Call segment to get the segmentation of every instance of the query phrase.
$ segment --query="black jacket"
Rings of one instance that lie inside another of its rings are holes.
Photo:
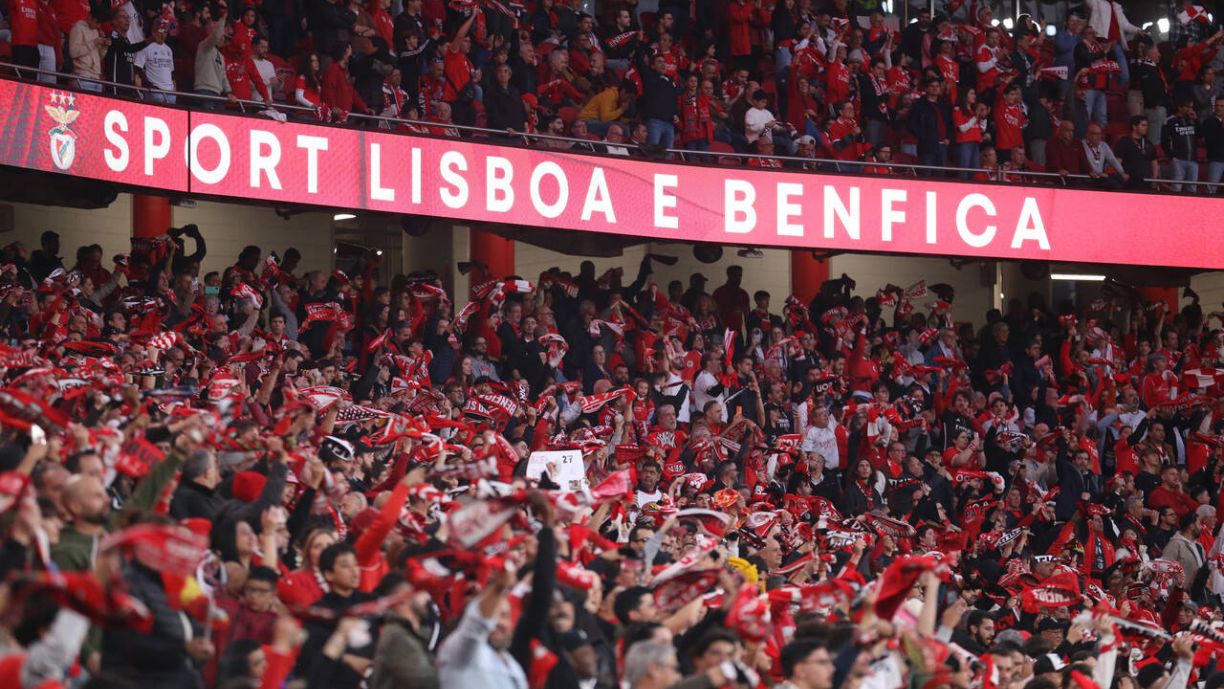
[[[916,101],[911,108],[907,123],[909,131],[917,138],[917,148],[920,153],[934,151],[942,139],[950,141],[952,137],[953,128],[951,106],[942,99],[932,103],[927,97]],[[941,120],[943,124],[941,136]]]
[[[1196,160],[1197,123],[1193,117],[1187,118],[1179,115],[1175,115],[1167,119],[1162,131],[1162,144],[1166,153],[1176,159],[1192,161]]]
[[[491,129],[501,130],[510,129],[521,132],[525,130],[526,114],[520,91],[511,83],[504,89],[496,85],[484,92],[484,105],[487,118],[487,126]]]
[[[1217,117],[1213,115],[1203,121],[1200,132],[1203,136],[1208,162],[1224,162],[1224,123]]]
[[[644,69],[641,73],[643,89],[643,97],[638,101],[639,111],[643,119],[656,119],[672,123],[677,113],[677,100],[683,88],[666,75],[650,69]]]
[[[1131,74],[1132,82],[1137,85],[1143,96],[1144,108],[1154,108],[1167,105],[1168,99],[1168,91],[1167,80],[1162,77],[1160,66],[1147,60],[1138,60],[1131,64]]]
[[[245,503],[239,500],[225,497],[220,490],[206,488],[193,482],[186,482],[179,485],[174,494],[170,507],[170,514],[174,519],[204,518],[214,522],[227,519],[247,521],[254,529],[259,530],[262,512],[271,506],[280,504],[283,498],[288,469],[285,464],[277,462],[270,467],[267,481],[259,497],[253,503]]]
[[[1055,515],[1057,520],[1062,521],[1070,520],[1075,514],[1081,501],[1081,495],[1088,490],[1084,477],[1076,467],[1066,457],[1060,457],[1057,463],[1057,471],[1060,490],[1056,500]]]
[[[109,37],[111,42],[104,58],[103,76],[108,80],[120,84],[134,84],[133,73],[133,64],[134,54],[148,45],[148,40],[132,45],[125,36],[112,31]]]
[[[103,670],[130,681],[132,685],[148,689],[194,689],[202,686],[201,677],[192,665],[186,650],[187,638],[184,629],[184,615],[171,607],[160,574],[133,561],[125,567],[123,578],[128,593],[148,607],[153,619],[153,629],[148,633],[141,633],[129,627],[119,625],[108,627],[103,632],[101,650]]]

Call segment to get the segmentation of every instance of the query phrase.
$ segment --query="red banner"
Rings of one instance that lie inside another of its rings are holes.
[[[36,85],[0,81],[0,100],[11,133],[0,148],[0,163],[194,193],[638,236],[643,238],[822,249],[1224,269],[1224,254],[1211,250],[1215,220],[1224,214],[1224,199],[1083,191],[1062,188],[971,184],[892,177],[859,177],[661,163],[621,157],[571,154],[460,141],[162,108],[79,94],[64,108],[81,113],[65,125],[44,107],[63,103],[64,93]]]
[[[188,171],[183,154],[172,155],[173,149],[187,134],[189,113],[183,110],[122,101],[91,94],[65,91],[0,79],[0,108],[4,135],[0,139],[0,164],[85,177],[119,183],[161,188],[181,192],[188,192]]]

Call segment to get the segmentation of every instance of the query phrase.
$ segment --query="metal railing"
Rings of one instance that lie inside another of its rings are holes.
[[[534,142],[551,141],[569,144],[572,152],[581,154],[616,155],[598,150],[602,148],[616,148],[652,154],[657,157],[689,163],[715,163],[721,158],[780,161],[791,172],[829,172],[848,175],[861,174],[864,168],[884,168],[900,175],[914,175],[921,171],[929,177],[980,183],[1014,183],[1014,178],[1071,186],[1092,186],[1095,178],[1086,175],[1039,171],[1026,171],[925,165],[917,163],[858,161],[784,155],[767,155],[729,151],[706,151],[642,146],[631,141],[612,142],[529,132],[516,132],[466,125],[350,112],[349,121],[365,122],[389,130],[399,126],[422,128],[443,128],[469,134],[476,138],[494,138],[505,145],[517,142],[530,147]],[[71,88],[83,93],[131,99],[171,107],[185,107],[202,102],[212,102],[224,107],[233,106],[243,114],[256,115],[269,111],[302,115],[302,121],[328,126],[344,125],[318,121],[315,109],[291,103],[275,103],[198,93],[156,89],[46,70],[0,61],[0,71],[11,70],[20,80]],[[1173,184],[1210,190],[1207,195],[1214,193],[1224,182],[1153,179],[1144,179],[1158,189]],[[101,93],[80,87],[83,82],[99,85],[111,91]],[[983,173],[996,176],[1000,179],[975,179],[971,177]],[[174,96],[176,102],[172,104],[160,99],[164,95]],[[54,82],[30,78],[26,75],[54,78]],[[1070,180],[1084,184],[1072,185]]]

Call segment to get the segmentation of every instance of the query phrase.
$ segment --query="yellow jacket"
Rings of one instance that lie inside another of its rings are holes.
[[[602,91],[594,95],[587,103],[579,114],[579,119],[586,120],[597,120],[608,122],[620,119],[625,111],[619,104],[619,89],[615,86],[609,86]]]

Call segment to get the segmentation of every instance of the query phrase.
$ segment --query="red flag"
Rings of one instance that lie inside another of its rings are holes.
[[[165,460],[165,453],[143,438],[134,437],[121,446],[115,465],[115,471],[139,479],[149,474],[153,467]]]
[[[263,298],[261,294],[247,283],[241,282],[236,287],[231,290],[231,296],[241,299],[245,299],[251,302],[257,311],[263,308]]]
[[[878,592],[875,605],[876,615],[883,620],[891,620],[922,573],[933,570],[939,563],[935,558],[928,556],[903,556],[894,561],[880,576]]]
[[[471,549],[506,524],[518,511],[519,503],[508,498],[494,500],[478,500],[470,503],[449,514],[447,521],[450,532],[450,542],[456,546],[466,549]]]
[[[1023,609],[1027,612],[1035,614],[1048,607],[1065,607],[1078,604],[1083,599],[1076,573],[1068,571],[1061,571],[1049,577],[1036,586],[1024,588],[1021,597]]]
[[[390,336],[391,332],[390,328],[387,328],[384,332],[371,340],[366,347],[366,351],[369,353],[373,353],[383,346],[383,345]]]
[[[209,544],[207,538],[181,526],[144,523],[135,525],[108,535],[99,544],[99,550],[104,552],[111,549],[117,549],[131,556],[152,570],[183,576],[191,575],[207,551]]]
[[[634,394],[631,387],[625,387],[620,389],[600,394],[588,396],[583,396],[579,398],[579,403],[583,414],[590,414],[596,412],[608,403],[613,401],[619,397],[629,398]]]
[[[736,632],[738,636],[746,641],[760,643],[768,638],[772,630],[772,622],[768,603],[760,594],[759,584],[749,582],[744,584],[737,593],[727,614],[725,625]]]
[[[630,473],[628,469],[624,469],[611,474],[590,490],[591,495],[595,502],[606,502],[623,498],[629,495],[633,489],[630,479]]]
[[[151,633],[154,622],[153,615],[143,603],[115,586],[104,588],[91,572],[38,572],[26,571],[17,575],[11,584],[15,590],[27,595],[31,592],[46,592],[58,603],[83,615],[99,625],[115,627],[129,627],[143,634]]]

